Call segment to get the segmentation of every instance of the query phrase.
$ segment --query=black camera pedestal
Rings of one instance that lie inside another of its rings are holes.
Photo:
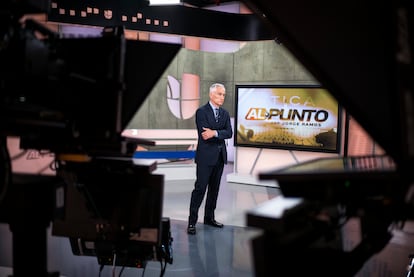
[[[12,233],[13,253],[13,277],[28,276],[59,276],[59,272],[48,273],[47,268],[47,230],[52,220],[54,208],[54,190],[56,183],[61,182],[56,176],[47,176],[24,174],[14,174],[5,199],[4,200],[4,205],[0,205],[0,220],[8,223]]]

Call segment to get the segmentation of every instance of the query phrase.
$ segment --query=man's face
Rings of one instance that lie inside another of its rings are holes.
[[[215,105],[219,107],[223,105],[225,98],[225,89],[221,87],[216,87],[216,89],[210,93],[210,101]]]

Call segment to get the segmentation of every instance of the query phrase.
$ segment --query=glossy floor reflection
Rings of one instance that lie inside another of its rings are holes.
[[[173,263],[167,265],[165,276],[179,277],[180,276],[245,276],[254,276],[251,256],[250,243],[250,238],[256,235],[257,230],[250,230],[243,227],[233,226],[226,226],[222,229],[218,229],[210,226],[199,224],[196,235],[187,235],[186,230],[187,224],[183,221],[172,220],[172,234],[174,239],[173,243],[174,259]],[[160,265],[151,261],[147,266],[145,276],[157,276],[160,272]]]

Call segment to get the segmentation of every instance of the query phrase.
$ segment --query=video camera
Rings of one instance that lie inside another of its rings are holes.
[[[172,263],[172,252],[169,219],[162,217],[164,178],[151,173],[157,165],[138,165],[133,162],[132,155],[139,144],[153,145],[152,141],[127,139],[120,135],[163,72],[179,50],[182,45],[125,40],[123,27],[110,26],[103,29],[102,36],[81,38],[64,38],[53,32],[40,23],[31,19],[23,20],[25,14],[44,12],[49,1],[42,1],[32,4],[28,1],[10,1],[0,4],[0,133],[1,161],[3,166],[0,170],[0,221],[9,223],[14,236],[14,276],[24,275],[24,264],[31,260],[32,273],[39,276],[46,275],[46,242],[43,236],[49,222],[53,223],[53,235],[70,237],[74,254],[88,253],[98,257],[99,264],[108,264],[111,256],[118,255],[126,258],[117,260],[117,265],[130,266],[156,260]],[[19,137],[21,149],[32,149],[53,152],[55,176],[23,176],[13,173],[7,142],[7,137]],[[37,229],[41,238],[32,237],[27,239],[19,235],[29,228],[27,221],[18,221],[16,215],[29,219],[31,230]],[[95,247],[85,252],[74,241],[92,241]],[[41,213],[37,207],[40,203],[47,203]],[[40,240],[44,245],[34,244],[33,240]],[[21,203],[21,194],[28,198]],[[150,66],[152,70],[139,70]]]

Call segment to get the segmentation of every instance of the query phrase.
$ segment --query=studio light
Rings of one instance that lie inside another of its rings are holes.
[[[181,0],[150,0],[150,5],[177,5],[181,3]]]

